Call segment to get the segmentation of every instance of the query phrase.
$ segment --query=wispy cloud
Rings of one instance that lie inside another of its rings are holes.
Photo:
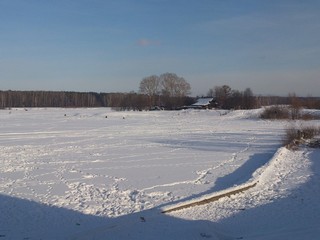
[[[157,40],[153,40],[142,38],[138,40],[137,43],[138,46],[143,46],[141,47],[150,46],[157,46],[161,44],[161,42]]]

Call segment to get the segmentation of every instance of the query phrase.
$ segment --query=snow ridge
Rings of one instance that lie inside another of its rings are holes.
[[[278,150],[270,161],[266,164],[258,169],[253,173],[252,178],[247,181],[246,183],[219,191],[209,194],[207,194],[198,198],[190,200],[169,206],[163,207],[161,210],[162,213],[169,213],[175,211],[181,210],[187,208],[207,204],[211,202],[216,201],[224,197],[228,197],[245,191],[256,186],[260,181],[262,182],[269,181],[268,175],[269,169],[274,170],[274,165],[282,156],[289,151],[283,147],[278,149]]]

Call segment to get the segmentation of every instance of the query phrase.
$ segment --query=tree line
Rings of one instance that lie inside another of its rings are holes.
[[[170,110],[175,109],[180,109],[195,103],[197,98],[190,97],[191,87],[189,83],[182,77],[180,77],[174,73],[164,73],[159,76],[153,75],[143,78],[139,85],[139,92],[121,93],[72,92],[64,91],[0,91],[0,108],[27,107],[62,107],[66,108],[71,107],[110,107],[119,110],[139,110],[162,109]],[[233,89],[227,85],[211,87],[206,96],[214,98],[214,107],[224,109],[251,109],[271,105],[291,105],[294,98],[294,103],[303,106],[301,107],[320,109],[320,99],[311,97],[306,98],[298,97],[294,94],[290,94],[288,97],[268,96],[255,96],[249,87],[242,91]]]
[[[107,93],[85,92],[78,92],[56,91],[0,91],[0,108],[27,107],[62,107],[67,108],[76,107],[107,107],[124,108],[124,106],[135,105],[140,106],[144,101],[143,96],[137,96],[137,94],[131,93]]]
[[[17,108],[36,107],[40,108],[49,107],[78,108],[87,107],[85,108],[96,107],[110,107],[116,110],[149,110],[150,108],[149,96],[145,94],[133,92],[127,93],[107,93],[85,92],[48,91],[13,91],[10,90],[6,91],[0,91],[0,109],[11,108]],[[194,99],[186,96],[177,100],[175,97],[169,97],[159,96],[160,106],[164,109],[173,109],[172,103],[180,102],[181,105],[194,103]],[[178,104],[174,105],[178,107]]]
[[[224,86],[217,86],[209,90],[207,95],[214,98],[216,102],[216,106],[219,108],[226,109],[251,109],[259,107],[257,99],[250,88],[247,88],[243,91],[242,91],[231,89],[231,87],[227,85],[222,85]]]
[[[191,88],[189,83],[184,78],[180,77],[173,73],[166,73],[159,76],[154,75],[143,79],[140,84],[139,92],[119,93],[107,93],[85,92],[48,91],[0,91],[0,108],[27,107],[104,107],[111,107],[117,110],[148,110],[154,107],[165,109],[178,109],[186,105],[194,103],[194,98],[188,96],[190,93]]]
[[[294,93],[289,93],[288,96],[258,96],[254,95],[251,89],[247,88],[243,91],[236,90],[227,85],[221,86],[216,86],[208,91],[207,96],[215,98],[215,103],[217,108],[226,109],[252,109],[259,108],[263,106],[278,105],[285,105],[292,106],[296,109],[299,108],[320,109],[320,98],[316,97],[299,97]]]
[[[106,100],[106,96],[102,94],[94,93],[68,92],[42,91],[0,91],[0,108],[25,107],[95,107],[104,105]]]

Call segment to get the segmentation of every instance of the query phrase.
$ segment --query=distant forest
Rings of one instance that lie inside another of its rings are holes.
[[[80,108],[103,107],[110,107],[119,110],[149,110],[157,107],[168,110],[177,109],[181,109],[196,102],[197,98],[193,97],[183,96],[179,97],[175,96],[160,95],[152,96],[152,99],[146,94],[132,92],[128,93],[107,93],[85,92],[46,91],[9,91],[0,91],[0,108],[3,109],[7,108],[40,107],[38,108],[47,107]],[[258,108],[262,106],[285,104],[290,104],[294,101],[298,101],[301,106],[308,108],[320,109],[320,98],[310,97],[304,98],[293,95],[289,95],[288,97],[266,96],[254,96],[250,91],[250,94],[239,95],[239,92],[235,92],[222,100],[217,100],[220,98],[211,95],[215,100],[215,106],[213,107],[228,109],[245,109]]]
[[[107,93],[85,92],[76,92],[54,91],[10,91],[0,91],[0,108],[29,107],[61,107],[65,108],[100,107],[111,107],[120,110],[144,110],[151,109],[149,96],[133,92],[127,93]],[[167,109],[173,109],[194,103],[194,98],[188,97],[166,97],[158,95],[157,105]]]

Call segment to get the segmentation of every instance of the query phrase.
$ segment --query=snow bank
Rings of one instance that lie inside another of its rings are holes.
[[[319,220],[320,222],[320,213],[319,204],[320,194],[319,190],[320,174],[319,150],[303,148],[298,151],[290,151],[284,148],[280,148],[270,162],[258,170],[253,174],[255,179],[259,179],[256,186],[236,195],[233,195],[205,205],[170,213],[170,215],[186,219],[194,220],[201,219],[209,220],[216,223],[215,227],[219,229],[231,239],[318,239],[320,235]]]
[[[291,152],[282,146],[276,153],[272,159],[266,164],[255,171],[250,179],[246,183],[236,186],[231,187],[226,189],[209,194],[204,195],[198,198],[190,200],[162,208],[162,213],[167,213],[191,207],[207,204],[211,202],[216,201],[224,197],[229,197],[232,195],[240,193],[250,189],[256,186],[260,181],[260,184],[268,184],[271,178],[270,175],[274,173],[277,166],[277,162],[283,160],[284,156]]]

